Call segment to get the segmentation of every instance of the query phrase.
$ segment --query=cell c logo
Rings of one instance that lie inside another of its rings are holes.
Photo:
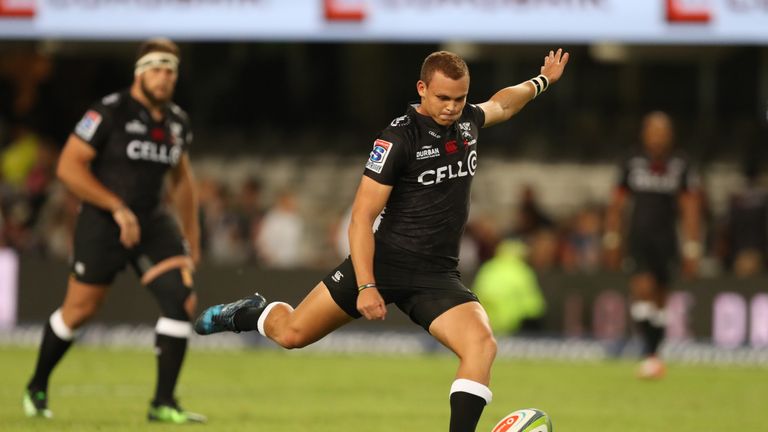
[[[32,18],[36,15],[35,0],[0,0],[0,18]]]
[[[467,160],[467,168],[471,176],[474,176],[476,171],[477,165],[477,152],[474,150],[470,152],[470,153]]]

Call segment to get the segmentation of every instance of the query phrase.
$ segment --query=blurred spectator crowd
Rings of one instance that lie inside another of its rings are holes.
[[[233,183],[203,170],[198,177],[204,260],[211,263],[243,265],[250,264],[281,268],[302,267],[328,267],[348,254],[346,231],[349,221],[349,206],[356,182],[346,182],[347,191],[334,191],[341,199],[324,202],[326,207],[320,208],[311,202],[312,193],[302,193],[302,186],[277,186],[267,178],[250,176]],[[603,271],[603,220],[609,193],[602,202],[586,202],[567,211],[554,211],[542,205],[543,198],[532,184],[518,184],[507,208],[491,207],[476,203],[463,239],[460,260],[461,271],[473,273],[484,263],[493,258],[500,242],[512,239],[522,244],[526,261],[536,272],[557,271],[589,273]],[[0,150],[0,246],[63,260],[68,258],[79,202],[55,178],[57,149],[32,133],[14,135]],[[701,268],[703,277],[730,271],[741,277],[765,272],[768,253],[768,192],[754,168],[744,174],[741,186],[732,191],[720,216],[715,216],[704,200],[705,255]],[[483,188],[482,181],[475,188]]]
[[[240,265],[249,264],[283,268],[302,267],[328,267],[348,254],[346,239],[349,206],[363,167],[360,160],[350,161],[341,157],[322,172],[329,177],[345,177],[332,183],[312,177],[310,164],[323,165],[328,161],[311,161],[294,155],[285,165],[269,167],[270,161],[248,168],[249,174],[234,180],[227,173],[228,167],[203,171],[198,177],[204,260],[211,263]],[[61,133],[75,122],[57,117],[57,103],[46,99],[46,87],[51,71],[51,62],[45,55],[30,51],[0,57],[0,246],[62,260],[68,259],[79,202],[54,177],[59,148],[66,136]],[[518,252],[535,271],[597,272],[603,269],[603,217],[616,174],[584,176],[585,169],[566,175],[579,167],[578,163],[553,165],[543,178],[546,183],[555,171],[564,173],[566,188],[579,181],[597,183],[602,195],[593,195],[564,206],[552,205],[540,172],[537,182],[527,183],[525,172],[513,179],[497,177],[497,173],[514,170],[509,163],[488,158],[474,183],[475,205],[463,240],[461,269],[472,274],[495,256],[499,243],[512,238],[526,247],[506,248]],[[701,271],[704,275],[730,271],[741,277],[765,272],[768,255],[768,193],[757,162],[751,161],[743,170],[729,169],[738,180],[727,186],[726,199],[715,211],[704,188],[705,258]],[[194,164],[205,164],[205,157],[192,156]],[[554,201],[572,196],[566,189]],[[500,195],[504,198],[489,202],[488,197]],[[701,169],[706,178],[708,169]]]

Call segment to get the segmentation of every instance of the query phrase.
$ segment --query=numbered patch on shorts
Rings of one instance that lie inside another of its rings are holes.
[[[98,128],[102,120],[101,114],[93,110],[88,110],[77,125],[75,130],[76,134],[86,141],[90,141]]]
[[[366,168],[371,170],[377,173],[381,173],[387,158],[392,148],[393,143],[378,138],[374,143],[373,149],[371,152],[369,160],[366,165]]]

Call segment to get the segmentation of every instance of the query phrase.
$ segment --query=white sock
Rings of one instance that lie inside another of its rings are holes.
[[[66,341],[70,341],[74,339],[75,335],[74,330],[67,326],[63,319],[61,309],[57,309],[50,317],[49,322],[54,333],[61,339]]]
[[[630,314],[634,321],[638,321],[639,322],[647,320],[651,320],[657,313],[657,309],[656,305],[652,302],[648,301],[636,301],[631,304]]]
[[[155,329],[157,334],[179,338],[188,338],[192,331],[192,324],[188,321],[182,321],[164,317],[160,317],[157,322]]]
[[[492,400],[492,392],[488,387],[480,383],[471,380],[459,378],[454,381],[451,387],[450,394],[458,392],[465,392],[479,397],[485,400],[488,405]]]

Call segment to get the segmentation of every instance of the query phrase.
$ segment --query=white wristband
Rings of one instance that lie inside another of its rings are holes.
[[[545,91],[546,91],[549,86],[549,82],[546,76],[541,74],[536,77],[528,81],[533,85],[534,89],[534,94],[533,98],[535,98]]]

